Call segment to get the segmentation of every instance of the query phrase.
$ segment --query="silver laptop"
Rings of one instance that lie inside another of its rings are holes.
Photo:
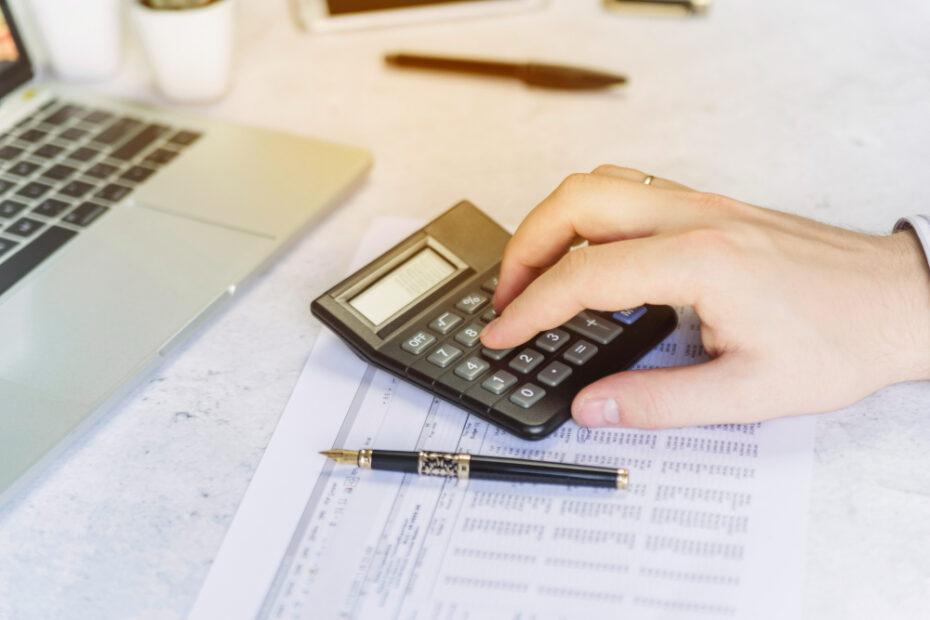
[[[173,113],[150,107],[92,97],[79,91],[34,82],[30,61],[5,0],[0,0],[5,25],[0,24],[0,502],[11,497],[26,480],[112,405],[207,317],[233,297],[238,287],[270,262],[283,247],[362,176],[370,165],[370,154],[359,149]]]

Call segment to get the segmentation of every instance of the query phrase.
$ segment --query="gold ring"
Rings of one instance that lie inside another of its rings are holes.
[[[647,175],[644,180],[643,182],[645,185],[649,185],[653,183],[654,177],[653,175]]]

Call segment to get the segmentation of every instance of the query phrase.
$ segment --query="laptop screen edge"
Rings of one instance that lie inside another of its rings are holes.
[[[0,100],[19,87],[31,80],[34,76],[32,65],[24,42],[16,25],[16,20],[6,0],[0,0],[0,9],[5,17],[11,35],[19,53],[18,57],[15,62],[0,73]]]

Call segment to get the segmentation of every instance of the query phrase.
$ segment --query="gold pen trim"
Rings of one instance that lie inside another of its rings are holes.
[[[629,477],[628,470],[622,469],[617,469],[616,480],[616,488],[619,490],[624,490],[628,488],[629,481]]]
[[[420,451],[418,457],[418,475],[426,475],[448,477],[454,477],[463,480],[468,480],[470,472],[470,455],[466,454],[459,454],[437,453]]]

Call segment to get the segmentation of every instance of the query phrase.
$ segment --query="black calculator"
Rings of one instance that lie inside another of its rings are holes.
[[[676,328],[678,317],[672,307],[648,305],[610,312],[584,310],[563,325],[540,334],[527,343],[511,349],[494,350],[483,347],[478,337],[484,325],[497,316],[491,305],[501,258],[510,235],[470,202],[461,202],[311,303],[311,312],[345,341],[363,359],[493,423],[522,438],[540,440],[570,418],[571,401],[581,388],[597,379],[630,367]]]

